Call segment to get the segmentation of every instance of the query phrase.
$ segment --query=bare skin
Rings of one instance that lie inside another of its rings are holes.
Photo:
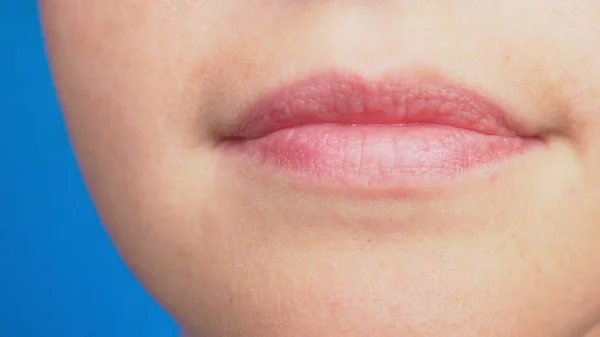
[[[600,2],[595,0],[423,1],[197,0],[43,0],[40,4],[55,82],[80,165],[99,212],[121,255],[146,287],[191,336],[221,337],[330,336],[393,336],[600,337],[600,85]],[[392,73],[420,69],[476,88],[539,131],[545,146],[510,160],[492,179],[471,179],[446,190],[420,197],[375,197],[368,193],[332,194],[312,187],[302,191],[288,187],[283,178],[253,173],[240,159],[221,156],[217,148],[221,128],[241,110],[272,86],[318,71],[344,68],[372,80]]]

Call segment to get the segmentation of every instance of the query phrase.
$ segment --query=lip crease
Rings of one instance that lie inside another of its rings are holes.
[[[532,146],[541,144],[541,140],[514,121],[506,111],[492,101],[470,90],[440,80],[425,80],[413,78],[371,82],[354,75],[342,73],[326,73],[284,86],[268,94],[250,107],[227,131],[220,144],[221,150],[246,156],[255,164],[275,172],[290,174],[297,178],[322,181],[341,185],[413,187],[443,183],[465,175],[472,171],[493,166],[525,151]]]

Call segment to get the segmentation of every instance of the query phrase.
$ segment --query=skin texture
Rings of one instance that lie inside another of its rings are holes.
[[[379,1],[243,0],[42,0],[40,4],[47,44],[57,89],[80,164],[99,213],[124,260],[154,296],[193,337],[390,336],[598,337],[600,321],[600,20],[600,2],[593,0],[483,0]],[[340,68],[376,80],[392,73],[424,70],[477,89],[535,128],[547,145],[513,159],[490,179],[473,179],[448,189],[417,197],[375,197],[366,193],[333,194],[317,188],[296,189],[288,187],[285,178],[257,173],[236,156],[221,156],[217,150],[219,131],[240,111],[268,89],[314,72]]]

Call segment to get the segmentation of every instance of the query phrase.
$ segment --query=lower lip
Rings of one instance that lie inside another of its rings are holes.
[[[244,155],[259,166],[273,172],[290,174],[297,178],[354,186],[416,187],[448,182],[477,171],[492,167],[522,153],[541,141],[514,136],[501,136],[489,135],[458,128],[438,125],[417,124],[397,125],[355,125],[314,124],[298,127],[283,129],[256,139],[230,140],[222,143],[222,149]]]

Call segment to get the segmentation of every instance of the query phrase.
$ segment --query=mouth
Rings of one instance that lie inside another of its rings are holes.
[[[226,131],[218,147],[228,155],[242,156],[255,166],[273,173],[281,173],[299,180],[341,185],[372,187],[381,186],[399,189],[432,186],[443,184],[485,169],[500,169],[499,165],[543,142],[539,136],[513,120],[508,112],[492,101],[471,90],[439,80],[403,79],[387,81],[371,82],[357,76],[340,73],[326,73],[284,86],[268,94],[254,104]]]

